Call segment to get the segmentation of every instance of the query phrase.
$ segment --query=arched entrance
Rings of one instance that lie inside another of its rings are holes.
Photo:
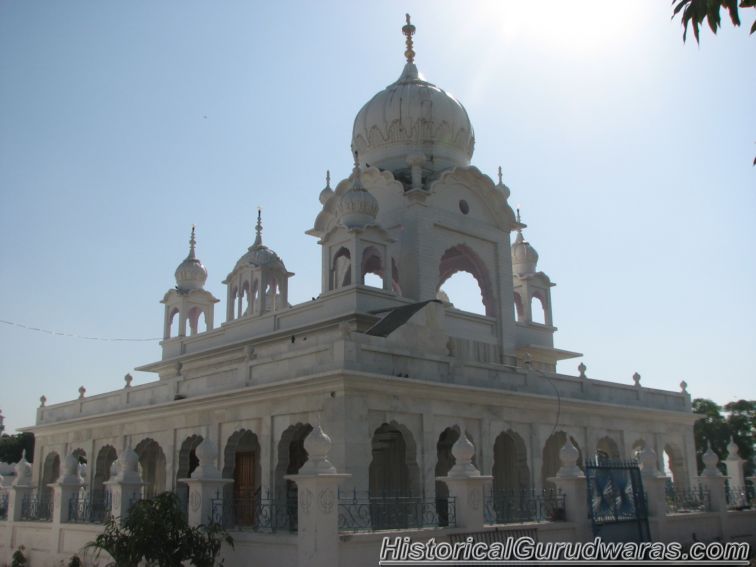
[[[416,461],[416,446],[412,435],[407,428],[394,422],[383,424],[375,430],[372,439],[372,458],[369,468],[369,492],[372,529],[404,528],[413,525],[409,512],[420,496],[419,483],[419,468]]]
[[[227,485],[224,489],[224,500],[232,503],[231,509],[235,526],[250,526],[255,524],[258,506],[260,505],[261,468],[260,461],[260,446],[256,434],[249,430],[243,429],[235,432],[230,436],[225,448],[223,478],[233,478],[233,485]]]
[[[196,449],[203,439],[201,435],[192,435],[183,441],[178,456],[178,467],[176,477],[176,493],[180,501],[185,515],[188,511],[189,486],[182,482],[177,482],[181,479],[190,478],[192,473],[200,463],[196,455]]]
[[[620,458],[620,452],[617,443],[610,436],[604,436],[597,442],[596,451],[596,456],[601,460],[616,460]]]
[[[304,447],[304,440],[314,428],[308,423],[298,423],[289,427],[283,432],[278,447],[278,461],[275,478],[276,482],[275,487],[276,517],[285,517],[287,525],[281,525],[277,527],[287,527],[294,532],[297,527],[298,494],[296,482],[283,478],[287,475],[297,473],[307,460],[308,454]]]
[[[547,479],[556,476],[556,474],[561,467],[561,460],[559,456],[559,452],[566,442],[567,438],[567,434],[563,431],[557,431],[548,438],[544,446],[542,456],[543,456],[541,476],[542,484],[542,488],[550,490],[556,490],[555,484]],[[570,436],[571,443],[578,449],[578,455],[577,466],[582,470],[584,469],[583,456],[580,447],[573,437]]]
[[[444,429],[440,435],[437,444],[437,462],[435,468],[435,477],[443,477],[447,475],[456,462],[451,450],[454,444],[459,439],[460,435],[459,426],[455,426]],[[438,517],[439,526],[448,526],[448,499],[449,495],[448,486],[444,482],[436,480],[435,485],[436,509]]]
[[[150,499],[164,491],[166,486],[166,461],[164,453],[159,444],[154,440],[150,438],[146,438],[139,443],[134,450],[137,454],[139,458],[139,464],[142,480],[144,484],[143,491],[143,498]]]
[[[111,470],[117,459],[117,454],[115,448],[110,445],[105,445],[99,451],[95,463],[95,469],[92,487],[91,502],[93,517],[98,518],[104,517],[106,510],[110,508],[107,489],[104,483],[111,479]]]

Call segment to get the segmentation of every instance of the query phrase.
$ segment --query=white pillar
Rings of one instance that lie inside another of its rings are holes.
[[[565,505],[565,513],[567,521],[575,523],[576,527],[576,537],[578,541],[587,541],[591,535],[588,523],[588,512],[586,479],[584,473],[577,465],[579,453],[577,448],[573,444],[568,434],[566,443],[560,450],[560,458],[562,465],[556,476],[547,479],[555,484],[564,497]]]
[[[331,567],[339,565],[338,510],[338,485],[352,475],[346,474],[339,474],[327,458],[332,442],[318,424],[307,437],[304,443],[309,458],[298,474],[284,476],[297,483],[298,491],[298,567]]]
[[[446,477],[436,477],[436,479],[445,483],[449,490],[449,496],[454,499],[454,506],[456,522],[456,527],[474,531],[480,531],[484,525],[485,494],[485,486],[492,482],[493,476],[482,476],[479,471],[472,463],[472,459],[475,453],[475,448],[468,438],[463,430],[452,448],[452,454],[455,459],[455,464]]]
[[[725,491],[725,480],[727,479],[717,467],[719,458],[711,448],[710,442],[707,449],[702,457],[705,467],[701,474],[698,478],[699,482],[709,493],[711,511],[723,513],[727,511],[727,503]]]
[[[207,435],[204,440],[197,446],[195,453],[199,461],[199,465],[192,474],[191,478],[179,479],[179,481],[188,485],[189,489],[188,514],[188,522],[190,526],[207,525],[211,523],[223,524],[223,507],[230,503],[223,502],[223,489],[226,484],[233,483],[233,479],[223,479],[220,471],[215,464],[218,454],[218,449]]]
[[[22,507],[24,499],[30,498],[33,491],[32,466],[26,459],[24,449],[21,460],[15,466],[16,476],[10,488],[9,492],[7,522],[21,521]],[[9,535],[12,530],[8,530]]]
[[[79,493],[82,483],[78,473],[78,460],[73,454],[69,453],[64,459],[63,466],[63,472],[55,482],[47,485],[53,489],[53,507],[52,518],[54,523],[68,522],[70,519],[70,504],[73,497],[78,498]]]
[[[104,484],[110,492],[111,498],[111,515],[119,520],[125,519],[128,515],[131,505],[141,499],[141,491],[144,484],[138,471],[138,455],[128,446],[118,457],[118,473]]]

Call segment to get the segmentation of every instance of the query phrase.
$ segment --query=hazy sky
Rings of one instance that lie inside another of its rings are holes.
[[[526,235],[541,255],[539,265],[558,285],[553,290],[556,347],[583,352],[588,376],[630,384],[637,370],[644,386],[676,390],[684,378],[692,395],[722,402],[755,396],[756,309],[756,167],[756,37],[748,37],[752,13],[737,30],[727,22],[716,37],[704,30],[701,45],[683,44],[680,23],[672,20],[670,2],[655,0],[562,2],[382,2],[122,1],[0,1],[0,320],[81,335],[109,338],[150,338],[162,335],[162,295],[175,284],[173,272],[187,252],[190,226],[197,224],[198,254],[209,270],[208,289],[224,301],[216,307],[216,321],[225,319],[225,290],[221,282],[253,240],[256,206],[263,206],[264,239],[296,274],[289,285],[292,304],[320,293],[320,252],[315,240],[303,233],[313,225],[327,168],[336,181],[349,174],[352,120],[364,102],[399,76],[404,62],[402,28],[405,10],[414,16],[416,64],[426,77],[464,102],[476,131],[475,165],[493,177],[499,165],[528,226]],[[107,342],[56,336],[0,324],[0,403],[8,430],[33,424],[40,394],[51,404],[76,398],[82,384],[91,395],[123,387],[123,374],[161,357],[158,342]],[[452,302],[474,310],[478,291],[450,290]],[[560,365],[560,371],[574,375],[579,359]],[[153,379],[153,375],[134,373],[135,384]]]

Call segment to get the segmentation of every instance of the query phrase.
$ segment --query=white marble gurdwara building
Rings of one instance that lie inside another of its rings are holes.
[[[510,205],[510,192],[499,173],[497,182],[473,165],[474,129],[462,102],[423,77],[414,61],[411,24],[406,25],[406,61],[396,80],[365,103],[354,119],[351,149],[355,157],[352,175],[319,192],[319,208],[308,232],[322,253],[322,275],[313,300],[291,305],[288,296],[289,267],[264,238],[259,214],[254,241],[225,276],[226,297],[217,313],[218,299],[204,288],[209,272],[197,256],[193,231],[189,254],[175,270],[175,285],[164,295],[164,336],[161,359],[137,368],[157,376],[151,383],[132,387],[130,375],[118,390],[39,407],[35,426],[34,485],[44,487],[58,479],[62,459],[71,452],[88,460],[86,483],[93,495],[102,490],[118,454],[129,446],[138,454],[145,494],[188,489],[177,480],[189,477],[197,461],[193,451],[207,437],[219,448],[218,465],[237,501],[260,493],[289,498],[297,486],[284,476],[296,473],[308,457],[302,441],[318,423],[333,441],[329,458],[338,471],[351,474],[341,489],[431,497],[446,487],[435,478],[446,475],[453,463],[450,449],[463,430],[475,446],[475,464],[499,489],[543,488],[560,467],[559,452],[568,435],[583,457],[598,453],[626,459],[644,444],[653,448],[661,461],[666,451],[675,482],[689,485],[696,474],[690,395],[685,391],[667,391],[640,386],[640,376],[625,384],[588,378],[582,365],[578,377],[556,373],[556,362],[580,355],[555,347],[550,277],[540,270],[537,251],[525,240],[524,227]],[[485,316],[457,310],[438,292],[447,279],[461,270],[472,275],[479,285]]]

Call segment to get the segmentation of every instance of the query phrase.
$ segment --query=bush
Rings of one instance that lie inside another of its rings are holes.
[[[220,526],[212,523],[207,526],[189,527],[177,496],[171,492],[165,492],[150,500],[141,500],[132,507],[127,518],[122,523],[112,517],[106,522],[104,532],[97,537],[95,541],[88,544],[86,549],[94,549],[97,557],[104,550],[114,559],[113,565],[120,567],[137,567],[143,559],[148,566],[161,567],[181,567],[184,562],[188,562],[197,567],[212,567],[223,564],[223,560],[216,564],[216,559],[224,542],[233,547],[233,538]]]

